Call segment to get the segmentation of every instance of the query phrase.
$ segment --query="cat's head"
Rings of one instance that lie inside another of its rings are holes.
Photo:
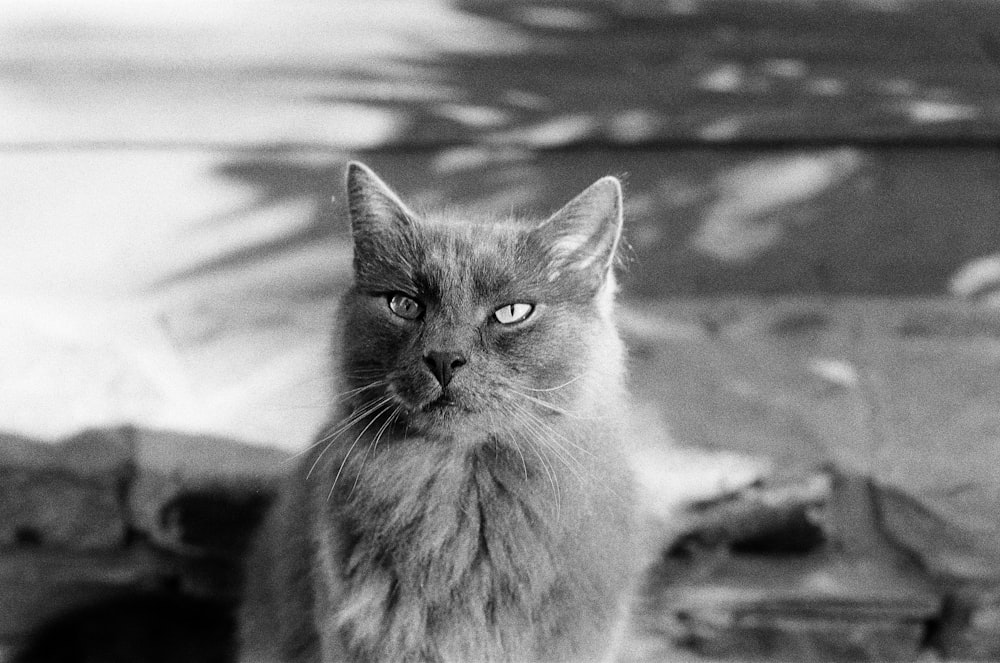
[[[412,430],[530,426],[534,420],[575,413],[616,397],[621,381],[621,345],[610,317],[615,288],[613,266],[622,228],[621,186],[613,176],[600,179],[545,221],[483,219],[481,215],[416,214],[366,166],[354,162],[348,166],[348,199],[354,246],[354,285],[344,300],[342,371],[356,411],[368,407],[376,425],[393,417]]]

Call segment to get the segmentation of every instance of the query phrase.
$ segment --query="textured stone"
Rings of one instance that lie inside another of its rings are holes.
[[[724,546],[737,552],[782,554],[793,553],[805,553],[818,548],[829,539],[829,502],[832,496],[832,477],[828,472],[818,471],[801,476],[762,480],[720,500],[693,505],[684,516],[689,523],[674,543],[673,548]]]
[[[733,659],[757,658],[805,661],[822,660],[913,660],[925,642],[927,621],[939,613],[940,598],[920,577],[883,563],[828,553],[797,557],[721,557],[678,569],[655,571],[638,629],[657,631],[678,645],[705,655]]]
[[[976,523],[966,514],[942,510],[919,497],[890,486],[876,486],[875,497],[881,529],[897,547],[911,555],[927,573],[948,588],[973,586],[990,587],[1000,584],[1000,553],[995,546],[1000,537],[994,530],[972,527]]]
[[[31,548],[0,553],[0,642],[12,642],[21,638],[46,620],[67,610],[126,591],[149,590],[170,582],[169,578],[177,576],[174,564],[168,557],[146,547],[131,547],[126,550],[88,552]]]
[[[970,515],[941,510],[921,499],[898,489],[879,486],[876,494],[879,517],[882,529],[895,545],[912,557],[923,571],[938,585],[945,596],[944,611],[933,627],[933,645],[947,657],[974,660],[1000,660],[1000,553],[996,548],[997,534],[995,530],[974,529]]]
[[[957,588],[952,591],[942,617],[934,635],[934,644],[946,658],[985,661],[993,661],[1000,660],[1000,585],[986,586],[982,584],[970,584],[962,588]]]
[[[287,455],[274,450],[249,446],[225,439],[140,430],[136,435],[136,474],[129,496],[130,518],[134,527],[162,547],[179,552],[200,553],[238,554],[259,514],[269,499],[272,482],[286,467]]]
[[[686,638],[688,647],[702,655],[742,660],[833,661],[912,661],[919,655],[924,637],[924,624],[917,620],[826,620],[821,618],[805,619],[788,616],[764,617],[760,615],[737,616],[722,625],[694,614],[685,623],[690,632]]]
[[[821,547],[734,546],[732,541],[722,541],[713,550],[676,550],[655,568],[640,603],[635,631],[660,634],[679,646],[710,656],[741,659],[828,660],[913,660],[927,641],[927,624],[941,613],[942,597],[937,587],[880,532],[872,482],[867,477],[832,473],[824,507],[825,535]]]
[[[131,447],[129,435],[123,429],[85,432],[57,445],[37,444],[23,438],[4,436],[0,441],[0,547],[23,545],[86,549],[115,547],[124,542],[128,528],[123,502],[131,467]]]

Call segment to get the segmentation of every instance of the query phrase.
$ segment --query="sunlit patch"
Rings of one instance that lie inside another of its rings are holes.
[[[807,88],[816,95],[829,97],[843,94],[847,90],[846,85],[842,80],[827,77],[823,77],[808,81]]]
[[[491,106],[471,105],[451,103],[443,103],[436,106],[435,110],[438,115],[454,120],[462,124],[472,127],[493,127],[505,124],[510,120],[510,114],[500,109]]]
[[[409,126],[407,115],[399,111],[382,109],[372,105],[340,102],[336,103],[318,103],[313,106],[312,112],[298,117],[297,122],[304,132],[330,143],[349,148],[358,149],[374,147],[400,137],[404,129]]]
[[[915,94],[918,90],[917,84],[911,80],[896,78],[881,81],[877,86],[878,90],[885,94],[897,96],[905,96]]]
[[[577,9],[565,7],[528,7],[519,8],[517,14],[522,21],[536,27],[552,29],[577,30],[591,30],[601,27],[602,21],[592,13]]]
[[[808,368],[810,372],[819,377],[833,384],[847,388],[853,388],[858,386],[860,382],[860,378],[856,369],[851,363],[837,359],[818,359],[810,360]]]
[[[736,168],[718,178],[714,185],[718,195],[717,201],[706,210],[704,221],[691,240],[699,251],[727,261],[750,260],[779,241],[784,236],[786,226],[809,217],[794,211],[793,206],[807,202],[824,191],[838,185],[857,171],[864,164],[860,152],[849,147],[809,154],[796,155],[780,159],[762,159]]]
[[[439,174],[451,174],[475,169],[491,164],[518,164],[529,161],[533,158],[533,153],[523,149],[511,148],[490,148],[478,146],[464,146],[443,150],[433,158],[433,169]]]
[[[804,61],[784,58],[767,60],[763,65],[764,71],[768,74],[779,78],[794,79],[800,79],[806,76],[808,72],[808,67]]]
[[[608,134],[616,140],[624,142],[638,142],[655,137],[662,124],[661,118],[657,114],[645,109],[632,109],[615,114],[608,122],[607,129]]]
[[[666,10],[671,13],[681,15],[688,15],[696,13],[702,8],[702,4],[701,0],[666,0]]]
[[[588,114],[581,113],[560,116],[544,122],[492,135],[490,138],[495,142],[510,142],[534,146],[558,146],[579,141],[596,134],[599,127],[597,119]]]
[[[737,117],[723,118],[703,126],[696,130],[697,135],[705,140],[716,141],[721,141],[731,139],[739,135],[744,126],[743,120]]]
[[[696,87],[707,91],[723,93],[737,92],[745,87],[747,80],[747,75],[743,66],[737,63],[725,63],[702,75],[695,82]]]
[[[500,97],[500,101],[511,106],[517,107],[530,110],[542,110],[550,108],[552,105],[550,100],[546,97],[538,93],[515,89],[511,89],[503,92]]]
[[[959,296],[969,298],[977,298],[991,293],[994,295],[1000,292],[1000,254],[994,254],[977,259],[965,265],[950,279],[949,288],[951,292]]]
[[[950,122],[973,119],[980,115],[980,109],[970,105],[948,102],[928,100],[910,101],[904,107],[904,113],[913,121],[919,123],[933,123]]]

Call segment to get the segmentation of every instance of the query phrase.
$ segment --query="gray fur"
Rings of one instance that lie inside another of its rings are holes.
[[[623,455],[623,351],[611,317],[612,263],[621,227],[620,185],[605,177],[543,223],[415,214],[365,165],[348,166],[348,191],[355,248],[355,283],[341,304],[337,388],[345,397],[333,410],[330,424],[292,472],[260,532],[247,568],[247,595],[240,615],[243,661],[338,661],[575,662],[608,660],[621,629],[638,564],[632,480]],[[424,356],[445,350],[463,358],[445,392]],[[534,304],[534,314],[518,325],[502,326],[492,317],[495,309],[520,301]],[[386,304],[397,291],[414,298],[423,308],[419,320],[401,319]]]

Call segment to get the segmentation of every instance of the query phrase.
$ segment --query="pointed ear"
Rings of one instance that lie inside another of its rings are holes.
[[[354,262],[355,272],[358,277],[386,266],[408,241],[409,231],[416,217],[390,188],[370,168],[359,162],[350,162],[347,167],[347,187],[348,207],[354,244]]]
[[[380,226],[387,225],[409,225],[415,216],[392,190],[367,166],[359,162],[350,162],[347,167],[347,184],[348,206],[352,228],[355,233],[372,225]]]
[[[621,235],[622,225],[622,189],[619,179],[607,176],[594,183],[544,222],[536,231],[546,245],[557,268],[573,271],[589,270],[603,283],[612,264]]]

